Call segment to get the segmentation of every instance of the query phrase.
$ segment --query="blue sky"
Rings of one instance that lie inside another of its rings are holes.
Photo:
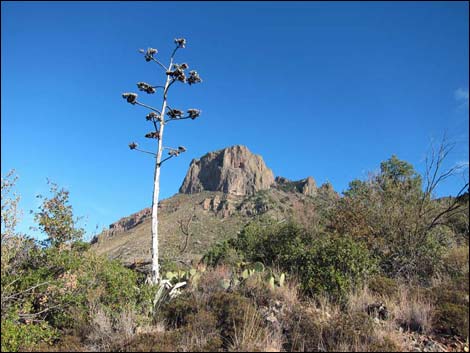
[[[153,148],[142,136],[151,128],[145,120],[146,109],[124,103],[120,93],[136,90],[135,82],[143,81],[160,84],[165,78],[156,63],[146,63],[138,52],[139,48],[155,47],[164,62],[173,48],[173,38],[182,36],[188,40],[187,48],[177,53],[177,61],[187,63],[199,72],[205,82],[196,86],[179,85],[170,94],[170,105],[184,109],[195,107],[202,110],[201,119],[167,125],[164,145],[185,145],[189,150],[179,158],[169,161],[162,172],[161,197],[166,198],[176,194],[191,160],[213,150],[242,143],[261,156],[276,175],[297,179],[312,175],[319,184],[330,181],[336,190],[343,191],[353,178],[363,178],[393,154],[413,164],[419,172],[424,169],[424,157],[432,139],[439,140],[445,133],[456,145],[448,160],[448,166],[468,162],[469,11],[467,2],[291,2],[2,2],[1,83],[1,175],[15,167],[19,176],[17,190],[21,195],[24,220],[19,229],[27,232],[32,220],[27,211],[38,206],[35,194],[47,192],[46,177],[69,189],[76,214],[87,217],[86,228],[90,233],[151,204],[153,169],[152,157],[128,149],[127,142],[138,141],[142,147]],[[442,186],[439,195],[455,193],[462,180],[454,179]],[[141,99],[149,104],[160,105],[160,97],[146,96]]]

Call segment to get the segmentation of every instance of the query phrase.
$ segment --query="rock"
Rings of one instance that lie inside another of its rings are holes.
[[[276,183],[276,187],[284,191],[289,192],[298,192],[310,196],[315,196],[317,193],[317,187],[315,182],[313,178],[309,176],[310,177],[296,181],[292,181],[286,178],[282,177],[276,177],[275,181]]]
[[[228,199],[227,195],[223,195],[222,198],[218,195],[216,195],[212,198],[205,198],[201,203],[203,210],[207,211],[211,211],[213,212],[222,218],[228,217],[232,215],[235,208],[232,202]]]
[[[207,198],[203,200],[202,204],[202,208],[205,210],[209,210],[211,208],[211,204],[212,200],[211,198]]]
[[[147,218],[151,217],[151,212],[152,212],[151,208],[146,208],[142,210],[127,217],[123,218],[109,226],[109,230],[106,231],[108,236],[112,236],[117,233],[123,232],[135,227],[140,224],[144,222]]]
[[[274,181],[274,177],[272,172],[265,164],[263,160],[260,156],[252,154],[245,146],[237,145],[217,151],[208,153],[199,159],[194,159],[191,163],[185,178],[179,190],[180,193],[192,194],[204,191],[220,191],[228,194],[237,195],[250,195],[255,193],[256,191],[270,188]]]
[[[368,315],[381,320],[387,320],[389,316],[389,313],[387,308],[383,303],[379,302],[377,303],[369,304],[367,307],[367,311]]]

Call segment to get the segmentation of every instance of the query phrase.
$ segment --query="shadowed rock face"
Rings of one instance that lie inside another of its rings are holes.
[[[282,190],[286,191],[295,192],[299,192],[305,195],[312,196],[317,195],[317,187],[315,182],[313,178],[309,176],[307,178],[296,181],[292,181],[286,178],[282,177],[276,177],[275,182],[276,182],[276,186]]]
[[[228,194],[237,195],[249,195],[254,194],[257,190],[268,189],[274,182],[274,177],[272,172],[265,164],[263,160],[260,156],[252,154],[245,146],[237,145],[217,151],[208,153],[199,159],[193,160],[187,173],[182,185],[179,190],[180,193],[191,194],[206,191],[220,191]]]

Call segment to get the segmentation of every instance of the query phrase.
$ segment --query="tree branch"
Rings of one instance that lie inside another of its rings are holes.
[[[459,202],[459,197],[463,192],[463,191],[467,189],[469,185],[468,181],[461,189],[455,197],[455,198],[451,205],[446,208],[446,209],[442,211],[436,216],[434,218],[431,222],[431,224],[427,227],[427,231],[428,231],[434,227],[437,223],[440,218],[449,213],[461,207],[461,205]]]

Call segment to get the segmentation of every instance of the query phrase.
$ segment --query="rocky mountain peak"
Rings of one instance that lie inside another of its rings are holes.
[[[250,195],[260,190],[269,189],[274,182],[274,177],[272,172],[265,164],[261,156],[254,155],[246,146],[236,145],[224,149],[208,153],[199,159],[193,159],[182,185],[179,190],[180,193],[191,194],[206,191],[220,191],[228,194],[237,195]]]

